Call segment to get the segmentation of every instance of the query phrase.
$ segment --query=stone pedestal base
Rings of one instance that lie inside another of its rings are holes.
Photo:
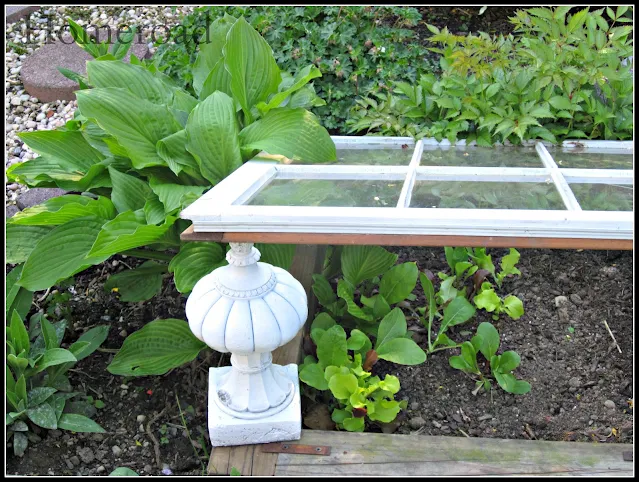
[[[298,367],[294,364],[289,364],[282,369],[293,383],[295,390],[292,400],[285,409],[264,418],[254,419],[242,419],[234,417],[222,411],[218,406],[215,399],[219,384],[232,367],[210,368],[209,373],[209,386],[208,419],[209,433],[212,446],[227,446],[268,443],[270,442],[299,440],[301,436],[301,406],[298,373]]]

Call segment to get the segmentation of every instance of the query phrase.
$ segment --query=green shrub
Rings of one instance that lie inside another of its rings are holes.
[[[191,69],[197,53],[197,42],[192,40],[205,30],[207,22],[228,13],[235,16],[244,15],[252,26],[265,37],[275,52],[275,58],[282,68],[292,73],[309,64],[315,64],[324,75],[313,84],[318,94],[327,104],[312,108],[328,129],[344,133],[344,124],[355,96],[385,90],[392,80],[417,78],[420,73],[431,71],[435,67],[429,59],[427,50],[407,27],[414,26],[422,19],[416,8],[398,7],[308,6],[304,7],[278,6],[228,7],[208,6],[195,9],[194,13],[185,17],[180,25],[172,30],[170,40],[162,42],[155,56],[159,69],[190,91],[196,84]]]
[[[627,22],[628,7],[591,11],[585,9],[567,16],[570,7],[520,9],[510,21],[516,26],[516,35],[492,37],[484,33],[459,36],[429,25],[429,29],[434,35],[427,40],[440,46],[429,49],[440,54],[441,76],[425,73],[416,84],[410,81],[395,82],[394,96],[378,94],[358,100],[347,123],[351,132],[375,132],[384,135],[411,135],[417,138],[428,137],[453,141],[461,137],[485,146],[507,141],[515,143],[530,139],[543,139],[554,143],[569,138],[607,139],[612,140],[632,138],[633,123],[632,108],[633,85],[632,64],[621,63],[632,54],[632,26],[615,24]]]
[[[159,292],[162,277],[167,271],[173,273],[177,290],[186,293],[203,276],[225,262],[225,248],[215,243],[180,243],[179,235],[190,223],[177,218],[181,210],[260,151],[311,161],[336,160],[335,146],[328,133],[305,107],[314,105],[315,97],[305,90],[309,81],[321,75],[316,66],[308,65],[293,76],[280,72],[268,43],[242,18],[227,16],[217,19],[210,27],[215,41],[202,46],[194,63],[193,73],[197,99],[179,87],[152,63],[144,64],[134,57],[129,65],[88,40],[79,26],[73,30],[76,41],[98,59],[87,63],[87,88],[76,92],[78,107],[74,119],[58,130],[23,133],[19,137],[41,157],[12,166],[7,173],[9,179],[34,187],[56,186],[74,192],[25,210],[7,221],[7,263],[24,264],[15,283],[29,291],[43,290],[114,255],[123,254],[151,260],[130,271],[119,273],[108,280],[107,289],[117,291],[124,301],[145,301]],[[294,246],[262,246],[265,261],[285,267],[292,261]]]

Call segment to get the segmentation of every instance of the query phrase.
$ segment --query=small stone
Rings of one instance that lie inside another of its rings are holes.
[[[434,420],[431,422],[433,426],[439,429],[442,427],[442,424]]]
[[[101,473],[105,471],[106,470],[104,466],[102,465],[98,467],[96,471],[98,472],[96,473]]]
[[[69,460],[73,465],[74,466],[76,466],[80,464],[80,460],[78,457],[78,456],[73,455],[75,456],[70,457]]]
[[[143,424],[140,424],[138,428],[138,431],[141,433],[145,432],[145,430]]]
[[[19,106],[21,103],[21,101],[19,97],[13,97],[11,100],[11,105],[15,106]]]
[[[68,459],[65,458],[63,459],[65,463],[69,469],[73,469],[74,468],[74,464]]]
[[[420,416],[416,417],[414,417],[410,419],[408,423],[411,428],[415,430],[420,428],[426,425],[426,421]]]
[[[590,414],[590,420],[595,421],[599,420],[598,419],[598,416],[596,414],[592,414],[591,416]]]
[[[48,433],[49,436],[55,439],[59,438],[62,434],[62,433],[60,430],[54,429],[53,430],[49,430]]]
[[[581,383],[580,379],[576,377],[573,377],[568,381],[568,385],[573,388],[578,388],[581,384]]]
[[[136,420],[138,423],[142,423],[146,421],[147,416],[142,414],[137,416]]]
[[[118,446],[116,445],[112,447],[112,451],[114,455],[114,456],[119,457],[122,453],[122,449]]]
[[[410,408],[412,409],[410,410],[418,410],[420,405],[419,402],[413,401],[415,402],[411,402]]]
[[[576,305],[580,305],[584,302],[583,301],[579,295],[575,293],[574,293],[570,295],[570,300]]]
[[[558,309],[559,308],[568,304],[568,298],[564,296],[556,296],[554,300],[555,305]]]
[[[104,436],[100,433],[96,433],[91,436],[92,440],[100,442],[104,440]]]
[[[126,338],[128,335],[127,331],[123,329],[123,330],[120,331],[119,334],[121,337]]]
[[[145,465],[143,469],[144,472],[147,473],[151,473],[153,469],[151,465]]]
[[[613,410],[616,408],[616,404],[611,400],[606,400],[604,403],[604,405],[607,409],[612,410]]]
[[[91,448],[86,447],[84,448],[78,448],[76,452],[84,463],[87,464],[91,463],[95,458],[95,456]]]
[[[120,388],[124,390],[128,390],[129,388],[129,386],[125,384],[121,384]]]
[[[485,414],[479,417],[478,416],[478,421],[482,422],[483,421],[488,420],[493,418],[493,415],[489,414]]]
[[[25,122],[25,127],[29,129],[33,129],[36,128],[37,124],[35,121],[30,121],[32,120]]]

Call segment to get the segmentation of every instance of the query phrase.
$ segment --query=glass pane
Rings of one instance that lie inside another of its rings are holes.
[[[633,169],[633,154],[613,154],[585,152],[552,151],[551,154],[557,164],[560,168],[575,168],[598,169]]]
[[[280,206],[328,206],[351,207],[396,207],[404,180],[385,181],[381,180],[318,180],[314,179],[282,180],[276,179],[264,187],[248,204],[253,205]]]
[[[289,159],[283,156],[260,155],[255,157],[254,160],[276,160],[285,164],[302,165],[306,164],[351,165],[390,165],[405,166],[409,165],[411,159],[414,151],[414,146],[405,145],[407,147],[385,147],[382,149],[353,149],[349,148],[336,150],[337,157],[337,161],[316,162],[314,163],[303,160],[297,160]]]
[[[565,208],[560,196],[552,182],[496,182],[466,181],[416,181],[410,203],[410,207],[429,208],[505,209],[528,209],[561,210]]]
[[[494,148],[474,147],[461,148],[457,147],[429,149],[429,147],[425,145],[420,165],[423,166],[461,166],[484,167],[521,167],[540,168],[544,166],[535,149],[530,147],[498,147]]]
[[[583,211],[584,210],[611,211],[633,211],[633,185],[609,184],[587,183],[571,183],[570,186]]]

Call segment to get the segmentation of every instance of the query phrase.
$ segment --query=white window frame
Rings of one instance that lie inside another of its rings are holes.
[[[325,233],[346,234],[381,234],[526,237],[545,238],[633,239],[634,211],[583,211],[570,188],[570,182],[633,184],[633,170],[559,168],[543,142],[532,143],[541,159],[541,167],[527,168],[513,167],[419,166],[424,145],[451,146],[448,141],[438,143],[433,138],[415,141],[411,138],[332,136],[337,148],[383,148],[408,146],[414,150],[408,166],[326,165],[297,165],[255,161],[247,162],[183,211],[181,217],[192,220],[195,232]],[[415,180],[432,180],[522,182],[544,181],[553,183],[565,205],[565,210],[480,209],[450,208],[410,208],[410,197]],[[245,204],[274,178],[281,179],[298,179],[399,180],[403,182],[397,206],[391,207],[254,206]],[[565,141],[560,148],[567,151],[619,153],[633,154],[633,143],[629,141]],[[455,147],[466,146],[462,140]]]

